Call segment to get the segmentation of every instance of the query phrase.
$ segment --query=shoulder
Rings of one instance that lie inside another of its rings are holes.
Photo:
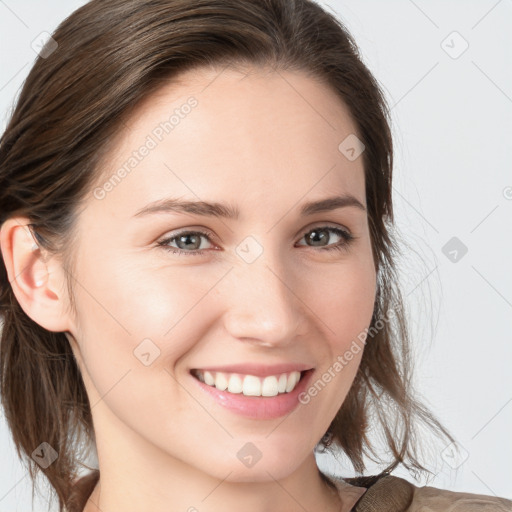
[[[419,487],[402,478],[390,475],[378,475],[368,477],[350,478],[334,481],[340,490],[347,484],[362,487],[367,489],[353,508],[353,512],[478,512],[512,512],[512,501],[506,498],[462,492],[456,492],[427,486]]]
[[[454,512],[512,512],[512,501],[504,498],[486,495],[476,494],[464,492],[454,492],[429,486],[419,487],[414,486],[414,493],[411,512],[418,511],[425,512],[443,510]]]

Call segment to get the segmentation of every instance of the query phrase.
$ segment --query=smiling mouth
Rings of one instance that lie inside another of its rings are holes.
[[[242,394],[246,396],[259,397],[273,397],[293,391],[299,382],[309,370],[300,372],[294,371],[263,377],[233,373],[214,371],[205,371],[197,369],[193,369],[190,373],[198,380],[203,383],[219,390],[234,394]]]

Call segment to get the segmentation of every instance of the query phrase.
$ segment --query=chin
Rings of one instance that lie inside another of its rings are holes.
[[[255,436],[241,443],[239,439],[235,441],[236,449],[232,451],[234,458],[224,455],[223,464],[225,470],[222,475],[224,479],[229,472],[228,481],[237,482],[264,482],[285,478],[294,472],[304,461],[308,456],[310,452],[304,452],[297,447],[305,447],[305,440],[292,437],[283,430],[282,436],[275,432],[263,435],[259,438]]]
[[[251,482],[261,482],[261,483],[284,479],[294,472],[300,465],[300,461],[293,461],[282,459],[280,461],[264,462],[262,459],[252,467],[245,467],[241,465],[227,464],[225,468],[226,472],[217,476],[228,482],[238,483]],[[231,472],[226,479],[226,474]]]

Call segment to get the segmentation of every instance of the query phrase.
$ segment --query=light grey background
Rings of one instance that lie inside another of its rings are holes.
[[[462,455],[453,457],[448,447],[431,447],[430,466],[436,475],[427,485],[461,491],[512,497],[512,435],[511,319],[512,307],[512,143],[512,0],[449,1],[433,0],[352,0],[320,2],[344,21],[358,43],[365,61],[384,88],[392,109],[396,159],[394,185],[394,201],[398,227],[407,244],[402,262],[402,282],[409,309],[416,357],[416,387],[420,395],[463,447]],[[73,0],[41,2],[25,0],[0,0],[0,130],[4,130],[8,112],[36,55],[30,44],[43,32],[52,32],[67,15],[86,2]],[[17,460],[5,422],[0,415],[0,512],[46,510],[45,497],[38,497],[32,509],[30,480]],[[339,472],[332,459],[319,456],[320,466]],[[394,474],[412,479],[405,470],[398,470]],[[457,245],[442,249],[455,236]],[[466,245],[468,252],[461,257],[460,244]]]

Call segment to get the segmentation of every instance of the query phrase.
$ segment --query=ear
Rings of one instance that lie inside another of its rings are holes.
[[[68,308],[69,304],[64,270],[56,257],[49,259],[45,261],[46,251],[38,246],[29,227],[30,221],[27,217],[11,217],[2,224],[0,232],[0,247],[6,268],[10,285],[21,307],[31,319],[49,331],[58,332],[68,331],[71,326]]]

